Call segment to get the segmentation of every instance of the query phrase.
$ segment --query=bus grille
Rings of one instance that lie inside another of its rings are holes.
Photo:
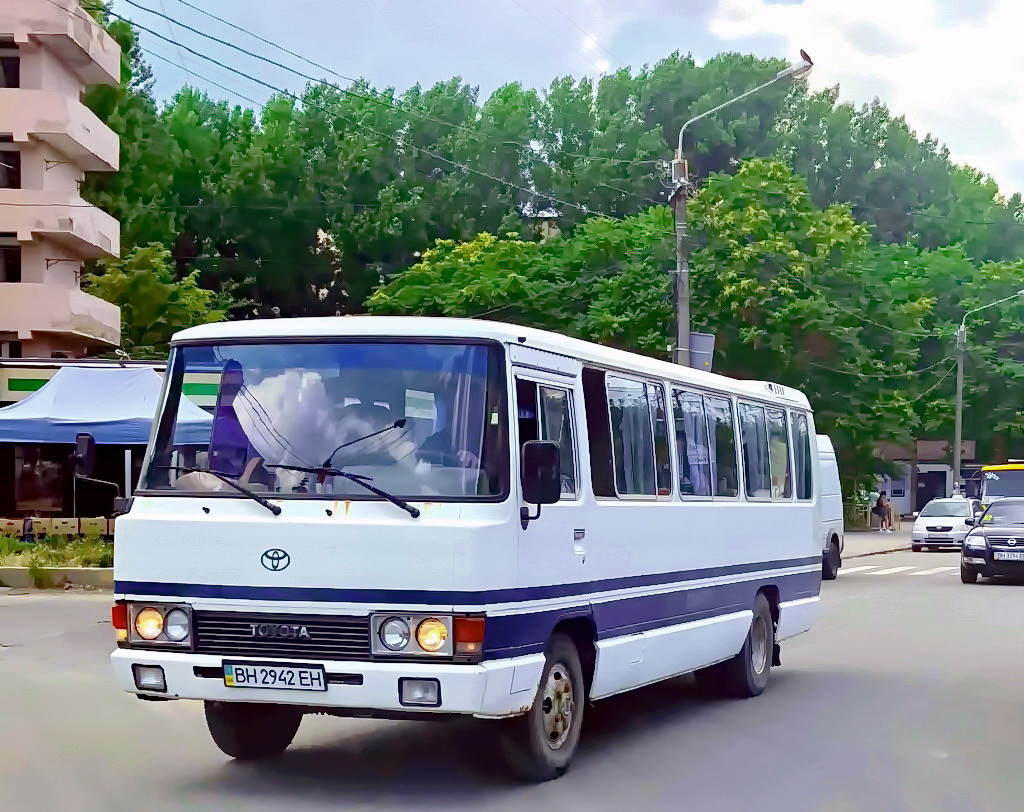
[[[369,621],[367,616],[304,615],[201,611],[194,611],[195,653],[241,656],[362,661],[370,660]]]

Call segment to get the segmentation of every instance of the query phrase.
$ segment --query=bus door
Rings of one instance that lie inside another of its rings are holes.
[[[582,490],[578,421],[580,410],[572,380],[548,381],[541,374],[526,376],[518,372],[515,378],[516,407],[519,446],[530,440],[552,441],[559,445],[560,459],[561,499],[557,504],[543,506],[539,519],[530,522],[520,534],[519,555],[521,584],[542,585],[575,582],[585,580],[588,531]],[[536,506],[530,505],[531,514],[536,511]]]

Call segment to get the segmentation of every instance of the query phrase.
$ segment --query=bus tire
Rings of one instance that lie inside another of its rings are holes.
[[[774,625],[768,600],[762,593],[758,593],[753,606],[753,617],[742,649],[735,657],[713,666],[697,671],[694,675],[699,686],[715,694],[735,698],[750,698],[760,695],[765,689],[769,679],[775,642],[774,635]]]
[[[828,551],[823,562],[822,573],[823,580],[836,580],[841,564],[841,556],[837,539],[833,538],[830,543]]]
[[[500,748],[506,765],[515,776],[528,782],[542,782],[556,778],[567,772],[578,745],[584,709],[586,704],[584,675],[578,651],[572,640],[567,635],[555,634],[548,644],[545,663],[532,707],[526,714],[502,722]]]
[[[269,758],[280,755],[291,743],[301,722],[302,712],[284,705],[205,701],[205,714],[209,731],[217,747],[227,755],[238,760],[253,760]]]

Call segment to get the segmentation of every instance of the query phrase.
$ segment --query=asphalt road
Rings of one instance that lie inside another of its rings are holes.
[[[1024,665],[1024,586],[959,584],[956,553],[905,553],[856,558],[835,582],[824,584],[824,616],[813,632],[787,644],[766,694],[751,701],[716,701],[701,697],[685,678],[602,702],[589,709],[579,761],[566,777],[541,786],[520,786],[466,764],[457,740],[467,732],[458,725],[306,718],[292,748],[277,762],[258,766],[232,764],[210,742],[198,703],[145,703],[117,691],[109,672],[109,595],[90,593],[0,593],[0,810],[317,810],[321,809],[572,810],[751,810],[1015,810],[1024,807],[1024,695],[1017,688]]]

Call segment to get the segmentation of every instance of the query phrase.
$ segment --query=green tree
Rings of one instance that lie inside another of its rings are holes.
[[[121,307],[122,331],[122,348],[134,357],[161,357],[166,355],[169,342],[174,333],[187,327],[224,320],[232,309],[241,305],[228,294],[199,288],[196,271],[179,280],[175,279],[170,251],[158,244],[134,250],[122,259],[100,261],[100,273],[83,276],[83,288],[89,293]]]

